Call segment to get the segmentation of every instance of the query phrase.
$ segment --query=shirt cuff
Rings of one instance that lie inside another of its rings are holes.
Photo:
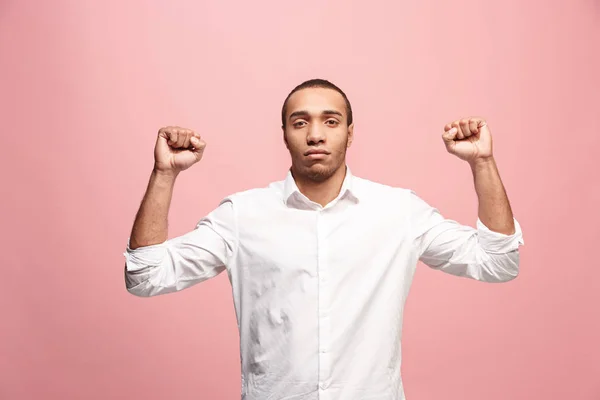
[[[520,245],[524,245],[523,234],[520,225],[517,220],[513,218],[515,229],[515,233],[508,235],[490,230],[478,217],[477,221],[477,225],[479,242],[484,250],[489,253],[493,253],[504,254],[518,249]]]
[[[135,249],[130,249],[130,237],[127,242],[126,250],[123,254],[126,260],[126,265],[127,271],[135,271],[152,266],[160,265],[166,253],[166,247],[165,243],[161,243],[147,246],[139,247]]]

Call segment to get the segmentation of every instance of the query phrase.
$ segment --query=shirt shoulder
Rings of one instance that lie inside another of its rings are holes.
[[[368,201],[375,201],[380,203],[383,201],[389,200],[394,202],[403,201],[408,201],[412,193],[414,193],[411,189],[397,186],[393,186],[359,177],[355,176],[353,180],[353,188],[358,196]]]
[[[274,181],[263,187],[252,188],[233,193],[225,197],[224,201],[230,201],[234,203],[250,203],[268,201],[266,200],[281,199],[284,186],[284,181]]]

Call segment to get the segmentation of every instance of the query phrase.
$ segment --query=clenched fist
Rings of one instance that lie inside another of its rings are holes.
[[[446,125],[442,136],[448,152],[455,155],[461,159],[471,163],[481,159],[492,158],[492,140],[490,131],[486,123],[482,118],[476,117],[471,117],[454,121]]]
[[[177,173],[186,169],[201,160],[206,144],[201,138],[200,135],[189,129],[173,126],[160,128],[154,151],[155,163],[155,170],[162,172]]]

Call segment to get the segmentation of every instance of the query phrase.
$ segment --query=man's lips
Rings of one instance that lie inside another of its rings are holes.
[[[304,153],[305,156],[309,156],[313,155],[314,156],[321,155],[325,155],[329,154],[329,152],[325,150],[321,149],[311,149]]]

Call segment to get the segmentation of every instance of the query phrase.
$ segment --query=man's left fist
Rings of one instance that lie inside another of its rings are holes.
[[[442,136],[448,152],[470,163],[483,159],[492,157],[492,140],[490,131],[484,119],[477,117],[471,117],[458,120],[446,125]]]

